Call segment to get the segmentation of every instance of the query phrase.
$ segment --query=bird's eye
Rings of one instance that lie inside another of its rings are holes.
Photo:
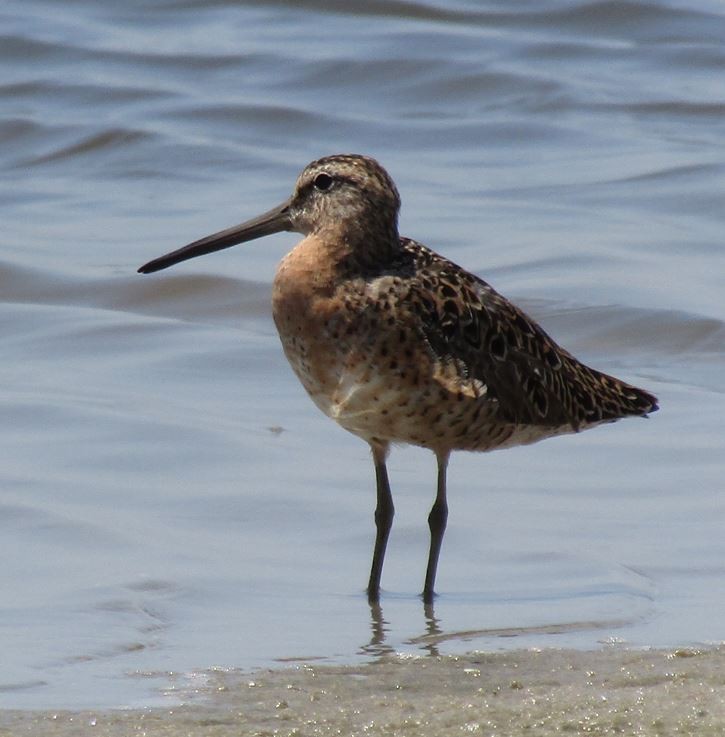
[[[325,173],[319,173],[315,178],[313,182],[315,188],[319,191],[328,191],[331,187],[333,183],[333,180],[331,176]]]

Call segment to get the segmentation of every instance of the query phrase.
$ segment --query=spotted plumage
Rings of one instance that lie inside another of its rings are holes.
[[[376,539],[368,592],[371,602],[378,599],[383,560],[394,513],[385,460],[392,443],[405,443],[426,447],[436,454],[439,469],[436,499],[429,517],[431,544],[424,588],[425,601],[432,601],[437,562],[447,517],[446,468],[452,450],[484,451],[525,444],[629,416],[643,416],[657,409],[655,396],[584,365],[557,344],[532,319],[479,278],[413,240],[398,235],[397,222],[400,199],[393,180],[375,160],[357,155],[336,155],[314,161],[301,172],[290,200],[257,218],[195,242],[140,268],[145,273],[162,269],[180,261],[283,230],[300,232],[306,237],[281,261],[273,284],[273,315],[285,353],[297,376],[318,407],[341,426],[365,440],[372,449],[377,483]]]

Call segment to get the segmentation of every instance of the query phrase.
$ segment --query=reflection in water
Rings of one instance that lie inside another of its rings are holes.
[[[424,614],[426,621],[426,630],[425,641],[423,645],[423,649],[427,650],[429,655],[434,656],[439,656],[439,651],[437,645],[439,636],[443,635],[443,631],[440,625],[440,620],[437,619],[434,612],[434,608],[432,603],[428,603],[424,605]]]
[[[371,614],[371,638],[369,643],[361,647],[362,652],[373,657],[380,657],[395,654],[396,650],[392,645],[386,644],[386,634],[390,629],[389,623],[384,619],[382,607],[378,602],[369,602]],[[439,642],[447,639],[440,625],[440,620],[436,618],[433,603],[424,603],[423,608],[425,620],[425,633],[408,641],[410,643],[420,643],[421,649],[427,651],[429,655],[436,656],[440,654],[437,647]]]
[[[589,620],[555,623],[523,627],[501,627],[445,631],[441,625],[441,620],[436,616],[433,604],[424,604],[425,631],[421,634],[404,641],[408,645],[415,645],[420,650],[434,657],[441,655],[439,647],[442,643],[454,641],[469,641],[482,638],[512,638],[530,635],[559,635],[584,631],[607,631],[631,626],[640,621],[638,617],[603,620]],[[383,615],[382,606],[378,603],[370,602],[371,620],[371,637],[369,643],[360,647],[360,651],[372,657],[378,658],[396,654],[396,647],[386,643],[386,633],[400,629],[390,625]]]
[[[395,654],[395,648],[385,643],[386,633],[388,630],[388,622],[384,619],[381,605],[377,602],[369,602],[371,615],[371,638],[368,644],[361,647],[362,652],[373,657],[381,657],[387,655]]]

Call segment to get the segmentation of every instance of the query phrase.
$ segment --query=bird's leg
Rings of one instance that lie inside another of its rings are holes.
[[[449,453],[437,453],[438,473],[436,498],[431,510],[428,519],[431,537],[430,548],[423,595],[424,602],[428,605],[432,603],[434,596],[434,589],[438,560],[447,521],[448,509],[446,495],[446,475]]]
[[[371,603],[379,601],[380,582],[385,552],[394,514],[394,507],[386,467],[386,458],[388,451],[388,445],[371,444],[376,476],[377,504],[375,512],[376,536],[370,577],[367,591],[368,599]]]

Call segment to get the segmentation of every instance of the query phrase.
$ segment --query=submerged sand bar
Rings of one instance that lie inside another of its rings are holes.
[[[66,712],[58,711],[0,711],[0,735],[174,736],[201,735],[219,737],[246,735],[298,737],[321,735],[411,735],[529,735],[697,735],[701,737],[725,734],[725,647],[705,649],[629,650],[617,647],[596,651],[553,650],[476,653],[465,656],[429,657],[388,657],[373,663],[354,666],[306,665],[247,673],[213,670],[199,676],[203,686],[181,694],[186,704],[171,708]]]

